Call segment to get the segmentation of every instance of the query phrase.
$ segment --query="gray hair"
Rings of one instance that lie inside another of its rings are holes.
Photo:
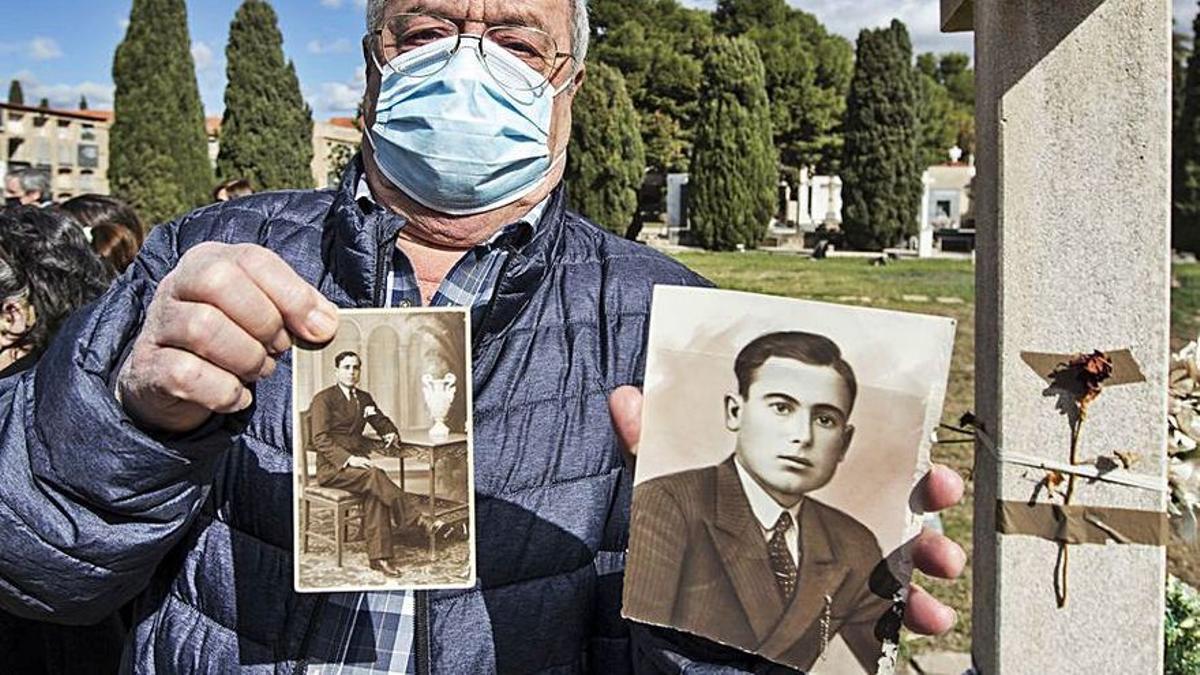
[[[6,179],[17,179],[20,188],[24,194],[35,192],[40,193],[42,199],[47,199],[51,197],[51,182],[50,175],[44,171],[32,168],[20,168],[8,172]]]
[[[577,67],[581,67],[585,61],[589,45],[590,35],[590,24],[587,4],[588,0],[569,0],[571,4],[572,34],[571,52]],[[368,32],[378,30],[383,20],[383,13],[388,0],[368,0],[366,16]]]

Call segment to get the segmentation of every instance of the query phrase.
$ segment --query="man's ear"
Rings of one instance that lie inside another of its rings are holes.
[[[16,299],[9,299],[0,304],[0,332],[15,336],[24,335],[31,327],[31,323],[27,317],[24,303]]]
[[[571,95],[574,96],[585,83],[587,74],[587,68],[586,63],[580,65],[573,78],[571,89]]]
[[[744,401],[739,394],[730,393],[725,396],[725,425],[728,431],[737,432],[740,428],[740,417]]]

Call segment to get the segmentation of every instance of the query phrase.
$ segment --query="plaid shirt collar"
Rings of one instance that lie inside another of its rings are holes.
[[[504,263],[510,252],[531,239],[542,216],[550,203],[548,195],[519,220],[502,228],[486,241],[465,252],[462,257],[452,268],[430,301],[430,306],[462,306],[471,308],[473,324],[477,327],[492,297]],[[421,294],[411,262],[400,248],[395,247],[392,270],[387,277],[386,307],[418,307],[423,305]],[[359,178],[354,198],[365,211],[380,208],[374,199],[364,175]]]

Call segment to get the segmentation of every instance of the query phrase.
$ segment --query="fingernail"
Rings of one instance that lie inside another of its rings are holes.
[[[271,355],[276,356],[285,353],[292,345],[292,341],[290,336],[286,329],[281,329],[272,340],[268,347]]]
[[[307,319],[307,325],[316,337],[328,337],[335,333],[338,326],[336,312],[330,309],[331,306],[326,303],[322,303],[310,313]]]

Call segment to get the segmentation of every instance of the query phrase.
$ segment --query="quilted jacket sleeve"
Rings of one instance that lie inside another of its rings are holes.
[[[67,320],[36,368],[0,382],[0,530],[0,609],[25,617],[70,624],[95,622],[125,603],[146,585],[165,554],[184,534],[206,497],[213,466],[232,439],[219,418],[185,436],[157,437],[141,432],[127,417],[112,393],[115,374],[139,329],[158,282],[177,261],[176,224],[156,227],[136,263],[105,295]]]

